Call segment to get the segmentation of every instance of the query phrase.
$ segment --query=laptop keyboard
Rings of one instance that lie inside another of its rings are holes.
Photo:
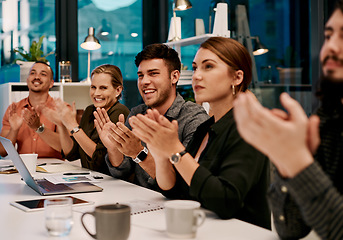
[[[54,184],[46,180],[42,180],[44,181],[37,181],[37,183],[40,187],[44,189],[48,192],[56,192],[68,190],[69,190],[73,189],[64,184]]]

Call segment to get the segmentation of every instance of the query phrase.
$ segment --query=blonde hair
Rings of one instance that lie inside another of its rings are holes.
[[[111,79],[112,86],[116,89],[119,85],[120,86],[123,88],[123,79],[121,71],[117,66],[109,64],[104,64],[97,67],[92,71],[91,76],[92,78],[94,74],[98,74],[102,73],[110,75]],[[118,100],[121,98],[122,94],[120,93],[117,98]]]

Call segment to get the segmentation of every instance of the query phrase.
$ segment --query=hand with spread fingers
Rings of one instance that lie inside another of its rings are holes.
[[[152,110],[148,110],[146,115],[139,114],[136,116],[130,118],[129,121],[133,129],[133,133],[143,141],[146,142],[150,151],[154,157],[154,159],[168,159],[172,154],[176,152],[175,149],[178,145],[180,149],[184,148],[178,137],[178,124],[175,120],[171,122],[157,111],[156,108]]]
[[[234,113],[238,129],[242,137],[249,143],[270,157],[270,159],[278,169],[281,175],[285,177],[293,177],[308,166],[313,162],[312,152],[318,147],[319,141],[319,135],[318,130],[319,120],[317,116],[312,116],[309,120],[298,102],[291,98],[288,94],[284,93],[280,96],[280,100],[283,106],[288,112],[288,114],[279,110],[270,110],[265,108],[248,94],[241,93],[236,99],[234,105]]]
[[[75,101],[70,108],[70,105],[59,98],[58,97],[55,101],[56,109],[64,126],[69,130],[67,131],[71,131],[74,127],[79,125],[76,119],[76,114],[77,116],[75,104]]]
[[[18,113],[16,107],[15,103],[12,103],[10,107],[9,118],[10,127],[15,131],[18,131],[21,126],[22,126],[23,122],[23,117],[22,119],[21,113]]]
[[[97,109],[97,116],[95,113],[94,115],[96,119],[97,123],[95,123],[97,127],[98,132],[107,143],[106,144],[110,146],[110,142],[105,139],[106,137],[110,139],[114,147],[116,147],[123,155],[128,156],[134,159],[142,149],[141,140],[134,135],[130,129],[125,126],[124,115],[120,113],[119,120],[116,124],[109,122],[109,119],[107,113],[104,109]],[[105,147],[106,146],[104,142]]]
[[[142,147],[141,140],[134,135],[130,129],[125,126],[124,122],[119,122],[115,123],[117,124],[111,129],[114,134],[112,134],[113,139],[119,143],[121,147],[117,149],[123,153],[123,154],[132,158],[135,158],[137,155],[142,149]]]
[[[27,108],[23,109],[22,114],[24,122],[32,129],[35,130],[40,126],[41,126],[40,118],[38,114],[35,109],[35,108],[32,107],[31,109]]]
[[[63,125],[60,114],[59,113],[56,108],[56,105],[54,101],[53,106],[50,107],[45,105],[38,105],[36,108],[37,113],[40,115],[44,115],[48,120],[52,122],[58,126],[63,126]]]
[[[107,149],[118,148],[119,144],[114,140],[111,133],[112,131],[112,127],[115,127],[115,125],[110,119],[105,109],[101,108],[97,108],[96,110],[93,114],[95,118],[94,123],[100,138],[102,142]],[[124,117],[123,115],[119,115],[119,121],[124,121]]]

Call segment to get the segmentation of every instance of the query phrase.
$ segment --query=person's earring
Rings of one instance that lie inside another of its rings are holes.
[[[236,93],[235,90],[235,86],[236,85],[232,84],[232,93],[235,98]]]

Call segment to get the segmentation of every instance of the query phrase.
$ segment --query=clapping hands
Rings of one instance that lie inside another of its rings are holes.
[[[15,103],[12,103],[10,107],[9,118],[10,127],[15,131],[18,131],[22,124],[23,124],[23,120],[22,113],[18,113],[17,110]]]
[[[285,177],[292,177],[294,176],[313,162],[312,154],[317,148],[320,142],[318,129],[319,119],[317,116],[313,116],[308,119],[302,108],[298,102],[291,98],[288,94],[284,93],[280,96],[280,101],[288,113],[278,110],[270,110],[262,106],[257,100],[252,98],[249,94],[242,93],[236,99],[234,105],[234,113],[239,132],[246,141],[268,156],[278,169],[281,175]]]

